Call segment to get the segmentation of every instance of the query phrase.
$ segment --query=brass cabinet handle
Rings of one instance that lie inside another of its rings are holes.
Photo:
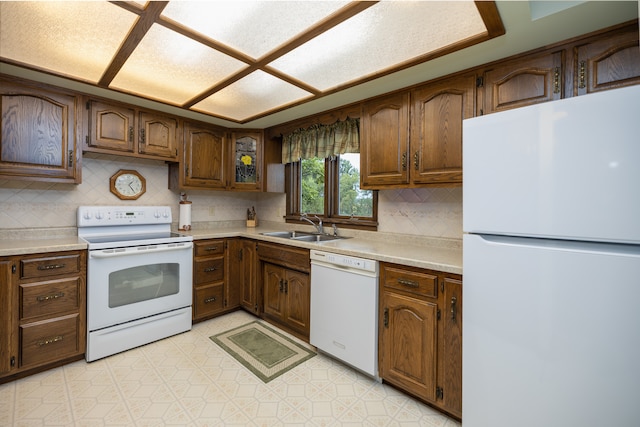
[[[405,171],[407,170],[407,154],[406,152],[402,154],[401,162],[402,170]]]
[[[287,294],[288,294],[288,282],[286,279],[284,282],[284,293]]]
[[[134,130],[133,126],[130,126],[129,131],[129,140],[130,142],[133,141],[134,137]]]
[[[145,129],[143,128],[141,129],[140,130],[140,139],[139,143],[141,144],[145,144]]]
[[[282,279],[280,279],[279,284],[279,292],[281,293],[283,292],[284,284],[284,280]]]
[[[214,266],[214,267],[205,268],[204,271],[205,272],[212,272],[218,269]]]
[[[420,170],[419,169],[419,151],[416,151],[414,155],[414,166],[416,171]]]
[[[67,265],[63,263],[64,264],[57,264],[39,265],[37,268],[37,270],[44,271],[44,270],[48,270],[64,268]]]
[[[389,309],[387,308],[384,309],[383,325],[388,328],[389,324]]]
[[[402,285],[414,288],[418,288],[419,287],[419,283],[418,282],[405,279],[398,279],[397,282]]]
[[[580,61],[579,68],[579,85],[578,87],[582,89],[585,88],[586,84],[586,65],[585,61]]]
[[[50,344],[58,342],[63,340],[63,335],[59,335],[57,336],[41,340],[37,342],[37,345],[40,347]]]
[[[554,72],[554,93],[560,93],[560,69],[559,67],[555,67]]]
[[[451,298],[451,320],[456,320],[457,309],[456,305],[457,301],[457,299],[455,296]]]
[[[35,297],[38,302],[42,302],[52,300],[59,298],[64,297],[64,292],[57,292],[59,293],[48,295]]]
[[[216,301],[216,297],[214,296],[212,297],[211,297],[204,299],[204,303],[206,304],[209,303],[214,302]]]
[[[217,246],[212,246],[214,247],[208,247],[203,250],[209,251],[213,251],[217,250]]]

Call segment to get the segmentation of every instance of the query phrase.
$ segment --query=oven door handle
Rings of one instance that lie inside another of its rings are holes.
[[[147,246],[118,249],[106,249],[95,251],[89,251],[89,258],[110,258],[131,255],[155,254],[155,253],[187,250],[193,248],[193,243],[191,242],[185,243],[171,244],[155,246]]]

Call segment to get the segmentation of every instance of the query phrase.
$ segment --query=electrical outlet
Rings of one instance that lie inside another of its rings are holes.
[[[212,206],[210,206],[209,209],[208,214],[209,212],[209,216],[215,216],[215,208]]]

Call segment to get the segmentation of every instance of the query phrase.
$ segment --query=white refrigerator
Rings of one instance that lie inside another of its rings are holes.
[[[463,427],[640,427],[640,85],[521,108],[465,120],[463,127],[463,277]]]

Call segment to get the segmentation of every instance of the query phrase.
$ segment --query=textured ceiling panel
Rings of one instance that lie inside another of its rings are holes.
[[[2,2],[0,4],[0,57],[27,64],[33,64],[50,71],[95,83],[99,80],[138,16],[107,2]]]
[[[423,2],[381,2],[357,15],[271,63],[272,67],[322,90],[327,90],[368,75],[375,74],[472,36],[481,34],[487,30],[474,3],[469,1],[445,2],[421,1]],[[451,16],[456,16],[455,20],[446,19]]]
[[[292,38],[348,3],[347,1],[264,1],[260,2],[250,1],[219,1],[211,2],[182,1],[169,3],[161,15],[181,23],[187,27],[254,58],[259,58]],[[215,20],[210,19],[215,15]]]
[[[200,43],[155,24],[148,32],[112,82],[110,87],[124,90],[144,96],[167,102],[182,104],[223,79],[246,67],[244,63],[216,51]]]
[[[226,117],[232,117],[242,120],[265,111],[273,110],[277,108],[305,98],[311,97],[312,94],[261,71],[256,71],[237,82],[221,90],[199,103],[193,106],[194,110]]]

